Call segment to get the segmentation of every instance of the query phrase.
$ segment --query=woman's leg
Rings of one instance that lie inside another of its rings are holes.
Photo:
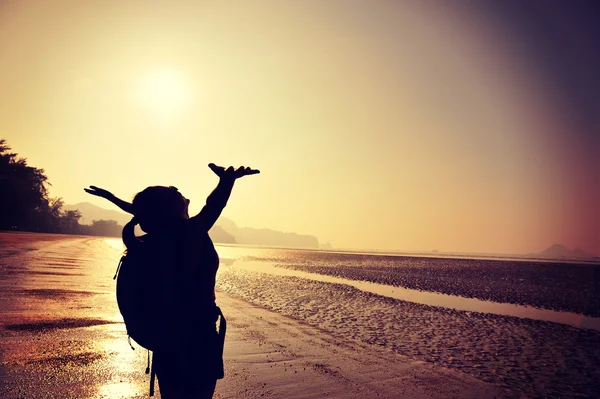
[[[210,380],[203,376],[201,370],[193,370],[193,364],[180,364],[175,357],[156,354],[153,359],[155,369],[158,382],[159,390],[162,399],[209,399],[213,396],[216,386],[217,379]]]
[[[196,395],[197,396],[193,396],[194,399],[211,399],[213,396],[216,386],[216,380],[213,381],[204,383],[201,388]]]
[[[158,377],[159,383],[159,389],[162,399],[212,399],[216,386],[216,380],[209,382],[198,382],[193,386],[186,386],[190,381],[181,381],[183,384],[177,384],[169,378],[163,378],[163,384],[161,384],[160,376]]]

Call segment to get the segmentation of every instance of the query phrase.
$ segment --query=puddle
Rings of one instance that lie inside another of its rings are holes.
[[[232,267],[247,270],[282,276],[291,276],[323,282],[349,285],[366,292],[401,300],[421,304],[458,310],[494,314],[554,322],[569,325],[580,328],[591,329],[600,331],[600,318],[595,318],[573,313],[556,311],[506,303],[499,303],[470,298],[403,288],[368,282],[352,280],[289,269],[279,268],[271,263],[256,261],[242,261],[236,260]]]

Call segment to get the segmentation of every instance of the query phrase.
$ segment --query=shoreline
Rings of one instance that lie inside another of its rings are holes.
[[[246,270],[235,260],[261,252],[220,247],[224,259],[217,278],[217,299],[230,324],[225,352],[226,378],[217,384],[217,398],[295,397],[300,398],[327,396],[345,398],[414,396],[419,397],[492,397],[571,396],[594,397],[600,394],[596,382],[600,377],[600,334],[554,323],[428,306],[368,293],[347,285]],[[113,274],[122,250],[111,247],[105,238],[68,236],[58,240],[35,241],[38,237],[13,243],[15,253],[0,257],[0,381],[0,397],[8,399],[54,397],[147,398],[146,354],[144,350],[131,351],[115,300]],[[266,251],[263,258],[289,256],[288,252]],[[297,255],[299,259],[314,263],[314,255]]]

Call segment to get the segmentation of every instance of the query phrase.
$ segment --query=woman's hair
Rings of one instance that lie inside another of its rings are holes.
[[[171,226],[176,222],[180,220],[185,213],[186,207],[186,202],[182,194],[173,186],[168,187],[162,186],[149,186],[135,196],[132,203],[133,209],[133,213],[138,220],[142,229],[148,233]]]

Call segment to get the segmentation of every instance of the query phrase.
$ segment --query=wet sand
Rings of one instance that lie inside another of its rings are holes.
[[[219,288],[252,302],[313,325],[343,340],[352,339],[369,345],[386,349],[408,358],[459,371],[495,385],[504,391],[503,395],[521,397],[600,397],[600,332],[554,323],[482,313],[459,311],[407,302],[368,293],[347,285],[325,283],[285,276],[267,276],[263,273],[244,270],[243,264],[236,264],[222,271],[218,284]],[[270,284],[264,284],[266,278]]]
[[[114,282],[112,278],[120,253],[100,238],[59,236],[49,237],[34,235],[0,233],[0,250],[5,251],[0,259],[0,397],[8,399],[25,398],[147,398],[146,353],[141,348],[130,350],[114,297]],[[327,329],[304,320],[286,310],[275,312],[219,291],[218,300],[229,322],[225,354],[226,378],[218,383],[215,398],[314,398],[319,397],[356,398],[377,397],[466,398],[511,397],[514,393],[438,364],[431,364],[399,354],[388,348],[370,344],[356,336],[332,333]],[[253,292],[262,292],[278,280],[266,281],[264,276],[247,276],[242,273],[239,282],[246,284],[254,278]],[[242,298],[231,278],[220,284],[230,292]],[[239,273],[223,268],[223,276],[236,277]],[[301,284],[295,288],[298,295],[306,292]],[[275,309],[266,299],[261,305]],[[335,308],[335,303],[325,301]]]
[[[243,260],[244,256],[237,259],[228,259],[229,266],[234,264],[245,271],[253,271],[275,276],[297,277],[302,280],[316,281],[329,284],[335,284],[353,287],[361,291],[397,300],[460,311],[492,314],[553,322],[588,329],[600,331],[600,319],[571,312],[558,311],[523,305],[487,301],[479,299],[426,291],[405,288],[359,280],[348,279],[326,274],[318,274],[292,268],[284,268],[270,262],[250,261]]]
[[[280,267],[350,279],[434,292],[497,302],[519,304],[600,317],[600,264],[547,262],[519,260],[485,259],[425,258],[403,256],[363,255],[334,253],[328,254],[316,252],[304,256],[305,262],[300,263],[294,256],[273,257],[269,259],[248,256],[248,260],[271,261]],[[319,261],[311,261],[310,256]]]

